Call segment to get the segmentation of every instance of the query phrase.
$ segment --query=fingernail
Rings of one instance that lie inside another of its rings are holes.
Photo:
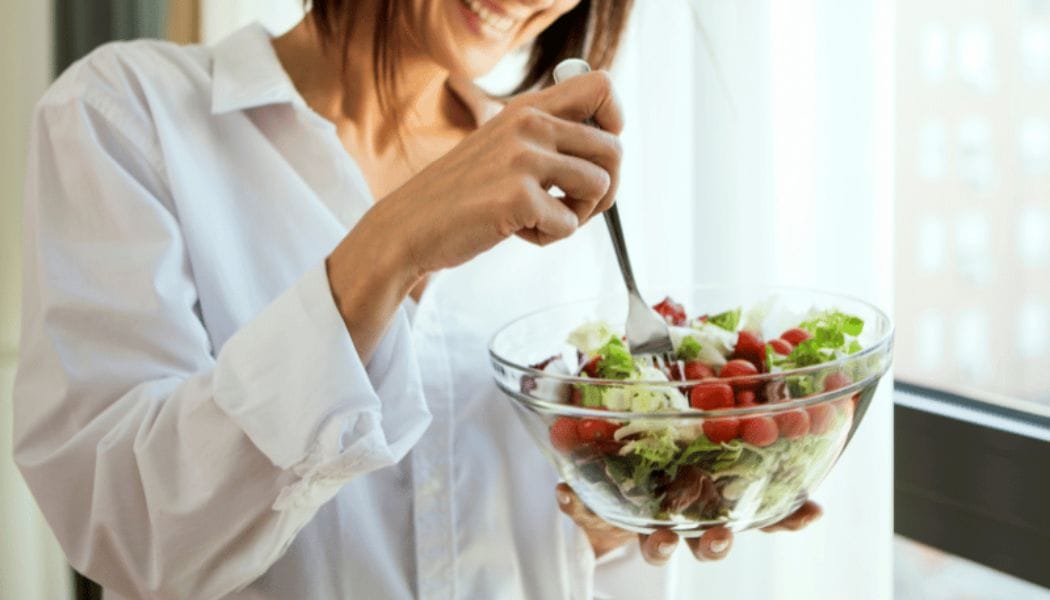
[[[657,549],[657,553],[662,557],[670,557],[674,550],[676,545],[672,543],[665,543],[658,544]]]
[[[717,539],[710,542],[709,547],[712,552],[716,554],[720,554],[724,552],[728,549],[730,543],[728,539]]]
[[[559,491],[556,495],[559,503],[563,505],[568,505],[571,501],[571,497],[567,493]]]

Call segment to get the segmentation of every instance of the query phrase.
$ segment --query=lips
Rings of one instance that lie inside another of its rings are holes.
[[[487,27],[499,33],[506,33],[510,31],[517,22],[510,17],[498,13],[492,9],[482,0],[461,0],[464,5]]]

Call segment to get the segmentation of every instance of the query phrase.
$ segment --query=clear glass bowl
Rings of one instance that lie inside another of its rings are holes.
[[[591,510],[621,528],[646,533],[665,527],[689,538],[718,525],[737,531],[773,524],[799,507],[832,468],[858,426],[891,359],[893,330],[890,320],[878,307],[850,297],[808,290],[784,288],[705,287],[669,293],[693,315],[714,314],[738,307],[753,309],[764,341],[802,322],[812,310],[834,309],[863,318],[862,350],[835,361],[789,371],[723,379],[717,381],[754,392],[757,405],[708,411],[689,409],[643,413],[587,408],[568,403],[574,388],[582,384],[618,389],[623,395],[646,390],[688,393],[700,380],[653,382],[581,378],[531,368],[553,355],[578,356],[565,340],[580,324],[600,319],[614,325],[625,323],[627,300],[622,296],[573,303],[545,309],[517,319],[499,330],[490,343],[491,364],[498,387],[511,399],[525,425],[561,475]],[[665,469],[653,469],[635,452],[623,452],[624,445],[639,436],[613,434],[652,428],[673,439],[674,458]],[[581,427],[610,432],[597,442],[565,442],[564,431],[579,431]]]

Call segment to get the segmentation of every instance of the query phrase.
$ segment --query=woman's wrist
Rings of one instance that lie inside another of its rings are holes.
[[[326,268],[333,298],[362,360],[367,360],[378,343],[400,304],[416,284],[426,273],[416,263],[402,232],[396,227],[385,226],[381,221],[377,204],[347,235],[326,260]]]

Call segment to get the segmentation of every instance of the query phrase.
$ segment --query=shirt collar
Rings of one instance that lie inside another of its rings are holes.
[[[213,81],[211,114],[219,114],[273,104],[289,103],[306,105],[281,65],[273,48],[269,32],[260,23],[253,23],[233,33],[213,46],[212,77]]]

